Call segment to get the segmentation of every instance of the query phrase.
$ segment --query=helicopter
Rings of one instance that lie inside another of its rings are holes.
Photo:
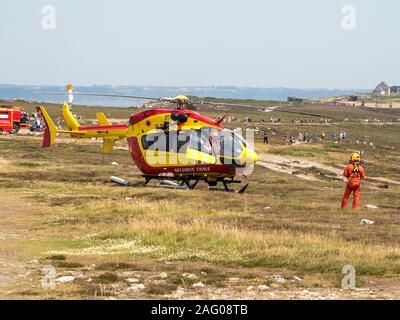
[[[246,178],[252,173],[255,163],[260,160],[251,143],[244,138],[240,133],[222,127],[223,117],[216,120],[204,116],[190,109],[195,109],[191,100],[185,96],[178,96],[174,98],[156,98],[109,94],[87,93],[78,93],[74,95],[91,96],[118,97],[169,102],[176,104],[174,109],[151,109],[132,114],[127,124],[112,125],[101,111],[96,114],[99,126],[81,126],[74,116],[71,111],[74,94],[71,83],[67,87],[68,93],[68,102],[64,103],[61,113],[69,130],[61,130],[56,126],[44,107],[40,105],[37,108],[38,115],[42,118],[45,125],[43,148],[48,148],[53,145],[58,134],[68,134],[75,139],[82,139],[103,138],[103,153],[111,153],[117,140],[126,139],[132,159],[145,180],[143,186],[147,186],[151,180],[157,180],[161,182],[169,181],[174,183],[165,186],[180,186],[191,190],[195,189],[199,182],[203,181],[209,186],[209,190],[215,190],[220,182],[224,187],[216,189],[221,191],[244,193],[249,184],[245,184],[240,190],[230,189],[230,184],[241,184],[240,176]],[[250,105],[225,104],[234,107],[255,107]],[[46,94],[63,94],[58,92],[42,92]],[[277,110],[281,112],[302,113],[286,110]],[[316,117],[321,115],[310,114]],[[216,103],[206,102],[211,105]]]

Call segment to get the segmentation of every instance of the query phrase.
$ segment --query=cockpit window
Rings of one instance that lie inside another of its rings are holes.
[[[201,134],[202,138],[208,140],[213,150],[214,154],[219,156],[226,157],[237,157],[241,155],[243,151],[242,143],[241,143],[239,138],[231,131],[227,130],[220,130],[213,128],[208,128],[206,127],[201,129]]]
[[[236,157],[240,156],[243,152],[243,149],[242,145],[239,140],[234,133],[230,131],[225,130],[221,132],[222,140],[223,151],[222,154],[223,156],[232,157]]]
[[[210,155],[214,154],[212,145],[210,141],[207,137],[202,135],[200,131],[192,131],[190,143],[190,148],[204,153]]]
[[[191,131],[171,131],[167,133],[163,132],[159,132],[145,135],[142,138],[142,145],[144,150],[160,151],[164,152],[181,153],[186,153],[189,143],[191,139]]]
[[[243,146],[245,143],[233,132],[229,130],[220,130],[213,128],[205,127],[199,130],[170,131],[169,133],[161,132],[145,135],[142,138],[142,145],[145,150],[154,150],[185,154],[188,147],[206,154],[222,157],[234,158],[240,156],[243,152]]]

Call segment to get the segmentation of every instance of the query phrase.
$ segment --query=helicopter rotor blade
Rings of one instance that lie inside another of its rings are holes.
[[[206,105],[223,106],[237,108],[244,108],[261,109],[278,112],[294,114],[312,116],[310,117],[336,118],[333,116],[325,115],[305,112],[289,110],[277,108],[271,108],[253,105],[243,104],[230,103],[209,101],[193,101],[192,105],[197,105],[201,106]],[[107,97],[111,97],[133,99],[137,99],[153,101],[160,101],[162,98],[127,95],[113,94],[97,93],[78,93],[74,92],[73,95],[76,96],[88,96]],[[34,92],[39,94],[60,95],[66,95],[62,92]]]
[[[280,109],[268,109],[268,110],[285,113],[288,113],[301,115],[305,115],[313,117],[324,118],[333,118],[332,116],[319,114],[305,112],[295,111]]]
[[[253,105],[244,104],[226,103],[211,102],[205,101],[199,101],[201,102],[196,102],[193,104],[202,105],[209,105],[222,106],[238,108],[246,108],[261,109],[278,112],[295,114],[304,115],[322,118],[320,117],[329,118],[334,118],[333,116],[318,114],[305,112],[289,110],[278,108],[271,108]]]
[[[113,94],[93,93],[80,93],[74,92],[73,95],[76,96],[89,96],[106,97],[110,97],[125,98],[132,99],[151,100],[160,100],[160,98],[148,97],[141,96],[125,95]],[[40,94],[59,95],[65,95],[65,93],[63,92],[34,92]]]

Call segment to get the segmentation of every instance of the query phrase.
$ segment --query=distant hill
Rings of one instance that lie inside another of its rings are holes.
[[[309,89],[275,88],[236,87],[224,86],[192,87],[168,87],[146,86],[117,86],[105,85],[99,86],[81,86],[75,87],[75,92],[121,94],[154,97],[167,97],[182,94],[191,96],[242,99],[269,100],[286,101],[288,96],[299,96],[309,98],[319,98],[332,96],[351,95],[349,94],[369,92],[371,90],[363,89]],[[62,103],[66,98],[66,96],[39,94],[34,92],[46,92],[48,91],[65,92],[65,86],[32,86],[10,85],[0,85],[0,99],[20,99],[36,101],[43,101],[57,103]],[[87,105],[112,106],[125,107],[139,105],[143,101],[118,98],[86,97],[75,97],[75,103]]]

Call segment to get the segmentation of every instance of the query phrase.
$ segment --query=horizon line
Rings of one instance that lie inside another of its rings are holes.
[[[246,85],[248,86],[240,85],[215,85],[211,84],[207,85],[150,85],[128,84],[92,84],[88,85],[78,84],[74,84],[74,87],[136,87],[163,88],[237,88],[260,89],[280,89],[303,90],[326,90],[330,91],[339,90],[347,91],[356,90],[369,90],[372,88],[358,87],[353,87],[349,88],[343,87],[299,87],[277,86],[256,86]],[[26,84],[4,83],[0,83],[0,86],[30,87],[63,87],[68,84]]]

